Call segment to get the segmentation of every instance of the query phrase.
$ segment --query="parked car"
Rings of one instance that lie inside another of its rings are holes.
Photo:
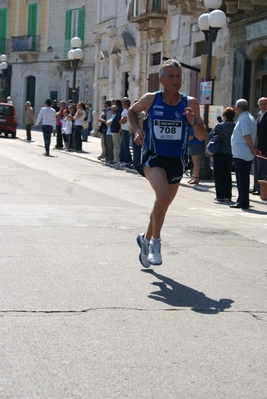
[[[12,138],[15,138],[16,136],[17,123],[15,109],[13,104],[7,103],[0,103],[0,134],[4,133],[6,137],[10,134],[12,135]]]

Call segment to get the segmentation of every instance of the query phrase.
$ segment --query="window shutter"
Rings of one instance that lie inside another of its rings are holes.
[[[32,4],[29,4],[28,9],[28,35],[30,35],[35,36],[37,33],[37,18],[38,4],[36,3]]]
[[[78,36],[82,41],[83,43],[84,35],[84,8],[80,8],[79,10],[78,19]]]
[[[30,48],[29,46],[29,51],[36,51],[37,37],[36,39],[37,31],[37,20],[38,4],[36,3],[32,3],[34,4],[29,4],[28,9],[28,36],[32,36],[32,43]]]
[[[64,52],[64,56],[67,57],[68,52],[70,49],[71,30],[71,22],[72,10],[67,10],[66,13],[65,31],[65,39]]]
[[[6,45],[6,31],[7,13],[7,9],[5,8],[0,8],[0,54],[3,54],[7,52]]]

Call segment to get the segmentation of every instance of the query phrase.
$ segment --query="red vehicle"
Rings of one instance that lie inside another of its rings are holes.
[[[0,103],[0,134],[4,133],[6,137],[10,134],[12,135],[12,138],[15,138],[16,136],[17,123],[14,105],[10,103]]]

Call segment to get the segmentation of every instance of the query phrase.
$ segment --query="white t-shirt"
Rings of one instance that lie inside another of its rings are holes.
[[[122,130],[127,130],[129,129],[128,114],[128,110],[125,108],[123,108],[123,110],[121,114],[121,118],[126,117],[127,117],[127,121],[125,123],[121,124]]]
[[[78,117],[80,118],[75,119],[75,126],[82,126],[82,124],[86,115],[86,112],[82,109],[80,109],[76,112],[81,112],[82,114]]]

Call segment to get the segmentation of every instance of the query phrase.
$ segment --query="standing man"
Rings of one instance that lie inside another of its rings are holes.
[[[115,100],[116,114],[111,123],[111,129],[113,144],[113,161],[116,163],[120,161],[119,156],[120,152],[121,132],[121,127],[120,123],[122,110],[123,110],[122,105],[122,103],[120,99],[116,99],[118,100]]]
[[[121,136],[120,151],[120,157],[119,155],[120,161],[124,164],[131,164],[132,162],[132,158],[130,150],[130,138],[129,127],[128,114],[128,110],[131,104],[129,99],[123,99],[122,101],[123,109],[121,115],[120,123],[122,130]]]
[[[42,120],[42,128],[45,147],[45,151],[47,151],[42,155],[49,156],[51,137],[52,132],[56,125],[56,115],[55,110],[51,108],[51,104],[52,104],[50,99],[46,99],[44,105],[44,106],[40,111],[36,121],[36,126],[38,125],[41,120]]]
[[[258,100],[258,105],[260,110],[258,114],[257,121],[257,135],[255,147],[262,155],[267,158],[267,98],[263,97]],[[267,174],[267,160],[262,158],[256,157],[254,159],[254,184],[252,192],[253,195],[260,195],[260,188],[258,180],[266,180]]]
[[[141,264],[145,267],[162,264],[161,249],[161,231],[167,209],[175,197],[184,171],[184,163],[183,156],[186,146],[188,129],[191,124],[195,136],[200,140],[204,140],[206,133],[206,128],[200,115],[199,105],[196,99],[179,92],[182,81],[182,69],[180,63],[175,59],[170,59],[163,62],[159,72],[159,80],[163,87],[162,91],[144,94],[128,111],[128,119],[135,133],[135,143],[142,146],[145,138],[146,149],[143,153],[142,162],[138,167],[138,171],[149,180],[156,197],[146,233],[138,235],[137,242],[141,250],[139,257]],[[145,130],[140,127],[137,115],[144,110],[148,115]]]
[[[249,209],[249,178],[252,161],[257,153],[255,146],[257,129],[257,125],[255,119],[248,111],[248,102],[244,99],[239,99],[236,103],[236,113],[238,117],[238,120],[233,132],[231,139],[231,144],[236,176],[238,192],[238,197],[236,203],[229,206],[232,208],[236,208]]]
[[[31,142],[31,127],[34,123],[34,119],[33,108],[31,107],[31,103],[30,101],[26,101],[25,105],[26,109],[25,116],[26,136],[26,138],[27,142]]]

